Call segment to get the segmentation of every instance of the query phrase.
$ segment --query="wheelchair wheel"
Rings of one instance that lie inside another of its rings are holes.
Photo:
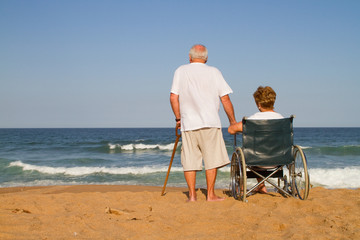
[[[292,166],[292,194],[302,200],[308,199],[307,198],[309,193],[310,185],[310,181],[307,166],[307,161],[306,157],[300,146],[295,145],[297,146],[294,146],[294,163]]]
[[[246,193],[245,195],[246,189],[246,171],[244,176],[244,168],[242,162],[245,162],[243,152],[242,150],[239,146],[234,153],[233,152],[231,163],[231,188],[232,196],[236,199],[243,200],[241,201],[246,201]]]

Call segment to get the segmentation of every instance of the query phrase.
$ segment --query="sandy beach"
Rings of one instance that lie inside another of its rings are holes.
[[[360,190],[340,189],[330,190],[318,187],[311,190],[308,200],[304,201],[284,197],[276,193],[252,195],[248,199],[248,203],[242,203],[230,197],[227,190],[217,189],[216,194],[227,197],[223,202],[206,202],[205,189],[197,189],[198,201],[193,203],[187,203],[187,189],[181,188],[167,188],[165,196],[160,196],[161,187],[133,186],[78,185],[74,186],[22,187],[0,189],[0,239],[236,239],[360,239]]]

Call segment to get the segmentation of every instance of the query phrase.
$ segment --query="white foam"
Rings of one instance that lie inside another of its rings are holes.
[[[109,143],[108,145],[110,150],[114,150],[117,146],[118,145],[114,144]]]
[[[33,180],[35,181],[20,182],[16,182],[16,181],[12,182],[8,182],[0,184],[0,188],[11,187],[25,186],[23,187],[32,186],[49,186],[70,185],[137,185],[137,181],[121,181],[101,182],[93,182],[89,183],[89,182],[76,181],[72,181],[52,180]]]
[[[322,186],[328,188],[360,188],[360,167],[347,167],[345,168],[323,169],[319,168],[309,169],[310,181],[313,186]]]
[[[126,145],[122,145],[124,146],[118,145],[120,149],[121,148],[123,150],[128,150],[129,151],[134,150],[134,144],[130,144]]]
[[[303,149],[301,150],[307,149],[311,149],[313,147],[309,146],[299,146]]]
[[[37,171],[46,174],[63,174],[76,176],[87,175],[96,173],[119,174],[146,174],[160,172],[165,172],[168,168],[164,166],[154,166],[132,167],[126,167],[122,168],[110,167],[112,168],[106,167],[60,167],[38,166],[37,165],[27,164],[20,161],[10,162],[10,167],[14,167],[14,166],[23,168],[24,171]],[[172,167],[171,171],[182,171],[182,167]]]
[[[20,161],[10,162],[9,167],[20,167],[25,171],[37,171],[44,174],[62,174],[74,176],[81,176],[99,173],[116,174],[120,175],[123,174],[137,174],[141,175],[162,172],[167,172],[169,166],[153,166],[131,167],[56,167],[42,166],[24,163]],[[309,169],[310,178],[310,182],[314,187],[319,186],[327,188],[360,188],[360,167],[358,166],[350,167],[329,169],[315,168]],[[223,185],[228,185],[229,178],[223,179],[218,178],[219,182],[216,186]],[[177,167],[173,166],[170,172],[181,172],[183,171],[182,167]],[[230,168],[231,167],[227,166],[218,171],[230,173]],[[45,182],[37,183],[29,183],[29,185],[53,185]],[[82,184],[77,182],[76,184]],[[66,182],[65,184],[70,184]]]
[[[166,151],[170,151],[173,150],[174,146],[174,143],[166,144],[167,145],[155,144],[142,144],[144,143],[128,144],[124,145],[116,144],[109,143],[108,145],[110,150],[115,150],[113,149],[119,148],[122,150],[126,151],[143,150],[153,150],[157,149]]]
[[[355,167],[337,168],[331,169],[313,168],[308,170],[310,177],[310,182],[314,187],[321,186],[327,188],[360,188],[360,167],[354,166]],[[230,172],[230,166],[223,167],[218,171],[225,172]]]

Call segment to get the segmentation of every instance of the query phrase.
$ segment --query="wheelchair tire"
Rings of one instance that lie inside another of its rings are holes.
[[[238,199],[240,194],[240,175],[239,162],[239,158],[237,153],[236,151],[232,154],[231,165],[231,173],[230,171],[231,177],[231,192],[234,199]]]
[[[247,188],[247,177],[246,168],[245,159],[243,151],[239,146],[236,150],[237,155],[239,156],[239,160],[240,178],[240,189],[239,200],[246,202]]]
[[[292,185],[291,183],[292,188],[292,192],[294,196],[302,200],[308,199],[307,198],[309,193],[310,187],[310,179],[307,167],[307,160],[305,154],[302,150],[300,146],[295,145],[294,148],[293,155],[294,153],[294,163],[292,167],[293,170],[291,175],[292,177]]]

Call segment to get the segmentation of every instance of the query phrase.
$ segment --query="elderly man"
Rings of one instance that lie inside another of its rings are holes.
[[[170,101],[175,117],[177,124],[181,124],[182,138],[181,161],[189,190],[189,201],[196,201],[197,198],[195,189],[196,181],[196,172],[202,170],[202,159],[204,162],[206,172],[207,188],[207,201],[220,201],[225,199],[216,195],[214,190],[217,173],[217,169],[226,165],[230,162],[222,134],[219,114],[220,100],[228,117],[230,124],[236,124],[233,106],[228,94],[232,93],[231,89],[224,79],[221,73],[217,68],[206,65],[208,54],[206,47],[202,45],[194,45],[190,50],[189,56],[190,64],[182,65],[175,72],[170,97]]]

